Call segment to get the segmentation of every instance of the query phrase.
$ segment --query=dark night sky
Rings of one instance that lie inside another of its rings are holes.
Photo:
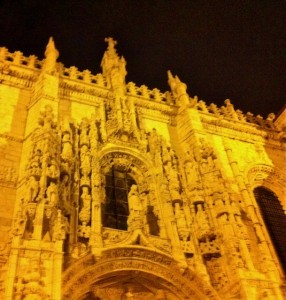
[[[271,112],[277,113],[285,103],[286,95],[285,91],[286,83],[286,0],[228,0],[150,1],[107,1],[69,1],[1,0],[0,5],[0,45],[5,46],[11,51],[20,50],[26,55],[35,54],[42,60],[49,36],[53,36],[60,54],[59,60],[67,67],[74,65],[80,70],[89,69],[94,73],[100,72],[100,62],[106,46],[103,38],[111,36],[118,40],[118,51],[127,61],[128,81],[133,81],[138,85],[145,84],[151,88],[157,87],[163,91],[169,90],[166,72],[169,69],[188,85],[188,93],[192,96],[197,95],[209,104],[213,102],[219,105],[223,104],[224,99],[230,98],[236,108],[265,116]]]

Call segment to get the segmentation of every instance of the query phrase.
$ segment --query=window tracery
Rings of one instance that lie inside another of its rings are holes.
[[[105,177],[106,181],[105,188],[106,198],[105,203],[102,204],[102,214],[103,226],[112,228],[116,229],[127,230],[127,220],[129,213],[128,198],[128,194],[131,188],[131,186],[136,184],[135,180],[129,175],[127,171],[123,171],[114,165],[111,170],[107,173]]]

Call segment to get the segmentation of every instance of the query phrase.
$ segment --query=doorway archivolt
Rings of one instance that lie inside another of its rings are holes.
[[[183,271],[178,268],[177,263],[173,258],[162,253],[145,248],[141,246],[129,246],[125,247],[119,247],[105,250],[102,255],[98,260],[91,255],[86,256],[71,266],[64,272],[62,290],[63,299],[100,300],[123,300],[127,299],[146,300],[161,299],[159,300],[216,299],[220,299],[216,292],[189,269]]]

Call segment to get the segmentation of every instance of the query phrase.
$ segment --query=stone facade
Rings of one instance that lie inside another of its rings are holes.
[[[102,60],[102,73],[94,75],[88,70],[81,72],[75,67],[66,68],[57,61],[59,54],[51,37],[48,44],[43,62],[34,56],[24,57],[21,52],[9,53],[6,48],[0,48],[0,160],[0,298],[21,300],[52,299],[111,299],[167,299],[285,299],[285,274],[254,194],[254,188],[263,187],[275,193],[282,208],[286,210],[285,167],[285,119],[270,114],[266,119],[236,110],[228,99],[221,108],[189,96],[186,91],[187,86],[168,70],[170,91],[163,93],[157,89],[152,90],[126,81],[126,60],[117,54],[113,38],[106,39],[108,46]]]

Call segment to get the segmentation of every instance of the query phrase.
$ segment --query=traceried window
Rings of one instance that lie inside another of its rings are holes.
[[[102,207],[102,214],[103,226],[106,227],[123,230],[127,230],[127,219],[129,214],[128,199],[128,194],[132,185],[136,183],[132,177],[126,172],[120,170],[114,166],[109,173],[107,173],[105,178],[106,180],[105,190],[106,194],[106,200]]]
[[[281,204],[278,198],[272,191],[267,189],[263,187],[258,187],[254,189],[254,193],[255,197],[260,209],[263,218],[274,246],[277,254],[279,258],[285,273],[286,273],[286,250],[285,252],[286,246],[286,216],[284,212]]]

